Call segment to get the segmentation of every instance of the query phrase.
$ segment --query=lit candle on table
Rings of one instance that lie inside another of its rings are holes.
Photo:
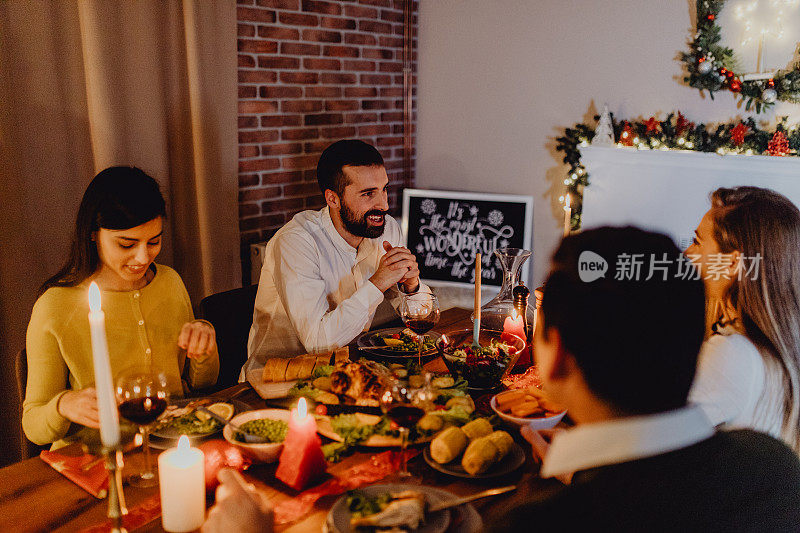
[[[293,409],[289,421],[287,435],[285,439],[275,476],[287,485],[297,490],[301,490],[327,470],[327,465],[321,447],[321,442],[317,434],[316,420],[308,414],[306,399],[301,397],[297,405],[297,409]]]
[[[517,336],[524,340],[526,337],[524,330],[523,316],[518,313],[516,309],[513,309],[511,315],[505,318],[503,329],[503,333]]]
[[[162,515],[162,525],[165,531],[172,532],[187,532],[199,529],[205,520],[205,486],[204,455],[202,451],[196,448],[190,447],[188,438],[184,435],[179,438],[177,447],[161,453],[158,459],[159,480]]]
[[[97,398],[101,438],[103,445],[110,448],[118,445],[120,440],[120,432],[117,408],[112,380],[107,340],[106,335],[104,314],[101,308],[101,294],[96,282],[91,282],[89,290],[89,303],[90,311],[88,315],[90,328],[96,392]]]
[[[565,195],[564,216],[564,229],[563,236],[567,237],[570,233],[571,227],[571,199],[570,194]]]

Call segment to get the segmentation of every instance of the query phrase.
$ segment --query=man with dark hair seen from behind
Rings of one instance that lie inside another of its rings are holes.
[[[323,151],[317,166],[317,178],[327,206],[319,211],[304,211],[296,215],[270,239],[265,250],[248,344],[248,360],[243,369],[241,379],[245,379],[246,371],[263,367],[267,358],[327,351],[346,345],[370,326],[378,305],[387,297],[395,306],[399,305],[400,294],[430,290],[420,283],[416,257],[403,246],[400,226],[388,213],[388,178],[381,155],[374,147],[360,140],[343,140],[334,143]]]
[[[800,461],[788,447],[767,435],[748,430],[716,431],[699,408],[686,403],[704,333],[704,296],[702,282],[678,276],[679,251],[667,236],[631,228],[599,228],[566,238],[555,253],[536,329],[534,358],[551,399],[565,406],[576,425],[572,429],[538,432],[523,428],[523,436],[531,442],[535,459],[542,461],[540,476],[557,478],[567,484],[552,496],[502,512],[503,520],[490,521],[496,531],[520,531],[529,527],[544,531],[737,531],[800,531]],[[588,250],[606,259],[610,271],[595,281],[580,281],[579,257]],[[641,254],[644,264],[639,276],[616,276],[614,270],[622,254]],[[665,256],[671,260],[668,272],[649,271],[650,257],[660,260]]]

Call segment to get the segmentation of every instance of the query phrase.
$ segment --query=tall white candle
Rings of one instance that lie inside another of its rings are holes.
[[[165,531],[172,532],[189,532],[200,528],[205,519],[205,494],[204,455],[202,451],[196,448],[190,447],[188,438],[184,435],[180,437],[177,447],[161,453],[158,458],[158,464],[162,519],[162,525]]]
[[[101,439],[104,446],[110,447],[117,446],[120,440],[120,431],[117,407],[115,399],[106,334],[104,314],[101,308],[101,296],[99,288],[96,283],[92,282],[89,289],[89,318],[95,380],[95,387],[97,395]]]
[[[571,229],[571,198],[568,193],[565,198],[564,213],[564,225],[563,236],[569,236]]]

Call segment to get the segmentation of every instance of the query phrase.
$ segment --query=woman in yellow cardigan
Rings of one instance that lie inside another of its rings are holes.
[[[26,347],[28,362],[27,392],[23,407],[23,429],[30,440],[38,444],[55,443],[55,448],[75,438],[82,427],[99,428],[88,317],[88,286],[93,280],[101,288],[112,371],[115,378],[131,366],[151,365],[166,372],[175,386],[174,394],[182,395],[181,381],[188,388],[202,388],[215,384],[219,367],[214,328],[206,321],[195,320],[187,292],[179,275],[169,267],[153,263],[161,248],[165,203],[156,181],[139,169],[132,167],[111,167],[99,173],[88,186],[78,210],[75,232],[67,264],[42,286],[43,293],[35,304],[27,332]]]

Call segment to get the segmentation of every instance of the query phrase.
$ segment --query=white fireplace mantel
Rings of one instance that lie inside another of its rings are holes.
[[[589,175],[589,185],[584,189],[582,223],[583,229],[605,225],[633,225],[666,233],[683,249],[691,242],[694,229],[702,216],[709,207],[709,195],[715,188],[748,185],[770,188],[785,195],[800,207],[800,157],[786,157],[727,155],[678,150],[640,150],[633,148],[581,146],[582,161]]]

